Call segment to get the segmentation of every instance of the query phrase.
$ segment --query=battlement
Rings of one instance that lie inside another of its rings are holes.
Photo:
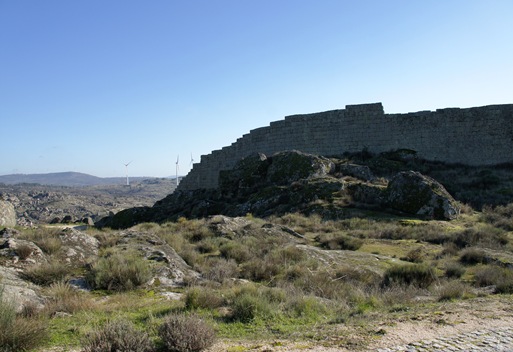
[[[192,170],[180,183],[179,190],[189,190],[201,188],[217,188],[219,171],[230,169],[241,159],[252,153],[258,152],[269,155],[286,150],[298,150],[309,153],[327,156],[359,151],[366,149],[376,153],[398,149],[416,150],[418,156],[430,160],[434,160],[472,165],[490,165],[509,162],[513,162],[513,104],[478,107],[464,109],[449,108],[403,114],[385,114],[381,102],[370,104],[348,105],[343,109],[314,113],[288,116],[283,120],[271,122],[269,126],[257,128],[244,135],[231,145],[201,157],[201,162],[194,165]]]

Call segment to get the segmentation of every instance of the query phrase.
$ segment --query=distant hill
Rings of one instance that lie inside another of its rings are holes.
[[[83,186],[106,185],[126,184],[126,177],[117,177],[103,178],[77,172],[60,172],[58,173],[34,174],[13,174],[0,176],[0,183],[8,185],[24,183],[47,185],[70,186]],[[153,177],[130,177],[130,182],[135,182],[147,179],[151,179]]]

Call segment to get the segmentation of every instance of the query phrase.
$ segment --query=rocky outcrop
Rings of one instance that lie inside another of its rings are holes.
[[[17,226],[16,225],[16,214],[14,206],[9,202],[1,200],[0,201],[0,226],[9,227]]]
[[[142,254],[145,259],[153,262],[154,277],[149,284],[157,288],[162,288],[182,286],[186,279],[200,279],[199,273],[195,271],[177,254],[175,250],[154,234],[132,230],[120,232],[118,242],[116,247],[125,250],[134,250]]]
[[[412,171],[401,172],[388,181],[382,173],[378,179],[370,167],[349,162],[345,159],[329,158],[293,151],[288,151],[275,154],[269,157],[261,153],[255,153],[239,161],[232,170],[221,171],[218,189],[202,189],[191,191],[177,191],[158,202],[152,207],[143,207],[128,209],[98,222],[97,227],[126,228],[142,222],[161,222],[178,219],[179,217],[194,218],[206,217],[220,214],[232,217],[244,216],[249,213],[259,217],[298,212],[306,214],[316,213],[329,218],[337,218],[350,216],[351,208],[368,209],[398,213],[436,219],[451,219],[458,215],[459,211],[456,203],[442,185],[431,178]]]
[[[336,166],[336,170],[343,176],[351,176],[360,179],[364,181],[372,181],[375,177],[369,167],[365,165],[359,165],[351,163],[343,163]]]
[[[310,154],[303,153],[298,151],[287,151],[274,154],[271,158],[271,162],[266,174],[266,178],[268,182],[279,185],[287,185],[299,180],[309,179],[323,177],[334,171],[335,167],[334,163],[330,160],[324,157]]]
[[[409,214],[413,214],[433,219],[449,220],[455,218],[459,213],[459,207],[454,199],[439,182],[429,177],[413,171],[399,172],[389,183],[386,192],[386,204],[392,208]]]

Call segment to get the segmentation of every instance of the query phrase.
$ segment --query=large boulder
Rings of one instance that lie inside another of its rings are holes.
[[[263,153],[254,153],[244,158],[237,163],[232,170],[225,170],[220,172],[219,179],[219,190],[226,196],[231,196],[240,195],[251,191],[255,187],[259,186],[265,179],[270,160]]]
[[[369,167],[365,165],[360,165],[349,163],[345,163],[337,165],[337,171],[344,176],[351,176],[360,179],[364,181],[372,181],[375,177]]]
[[[458,216],[459,212],[459,207],[454,199],[439,182],[429,177],[413,171],[406,171],[399,173],[390,181],[386,191],[386,205],[394,209],[407,213],[422,216],[433,219],[446,220],[452,219]]]
[[[304,153],[297,151],[287,151],[274,154],[271,158],[271,163],[268,168],[267,173],[267,181],[274,184],[281,185],[288,185],[296,181],[303,179],[307,179],[315,177],[323,177],[333,172],[335,168],[335,164],[327,158],[320,156]]]
[[[11,203],[6,201],[0,200],[0,226],[7,227],[12,227],[16,226],[16,213],[14,207]]]
[[[61,262],[76,265],[82,265],[97,257],[100,244],[97,239],[81,231],[72,228],[68,228],[63,230],[59,236],[63,248],[62,252],[64,255]]]
[[[177,254],[175,250],[159,237],[153,233],[135,230],[128,230],[119,233],[119,237],[116,247],[126,251],[133,250],[142,254],[144,258],[152,262],[152,268],[155,275],[149,283],[157,289],[164,289],[170,287],[179,287],[184,285],[186,280],[196,280],[200,279],[200,274],[194,270]]]

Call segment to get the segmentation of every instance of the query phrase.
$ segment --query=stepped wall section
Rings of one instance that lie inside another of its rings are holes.
[[[298,150],[303,152],[327,156],[341,155],[345,152],[357,152],[365,149],[376,153],[400,149],[408,149],[416,151],[418,156],[425,159],[472,165],[490,165],[513,162],[513,104],[478,107],[461,109],[457,108],[450,108],[403,114],[385,114],[381,102],[371,104],[349,105],[344,109],[308,114],[288,116],[283,120],[271,122],[269,126],[252,130],[230,145],[201,157],[201,162],[193,165],[192,169],[179,185],[179,190],[188,190],[217,187],[219,171],[233,168],[236,162],[252,153],[258,152],[268,155],[287,150]]]

